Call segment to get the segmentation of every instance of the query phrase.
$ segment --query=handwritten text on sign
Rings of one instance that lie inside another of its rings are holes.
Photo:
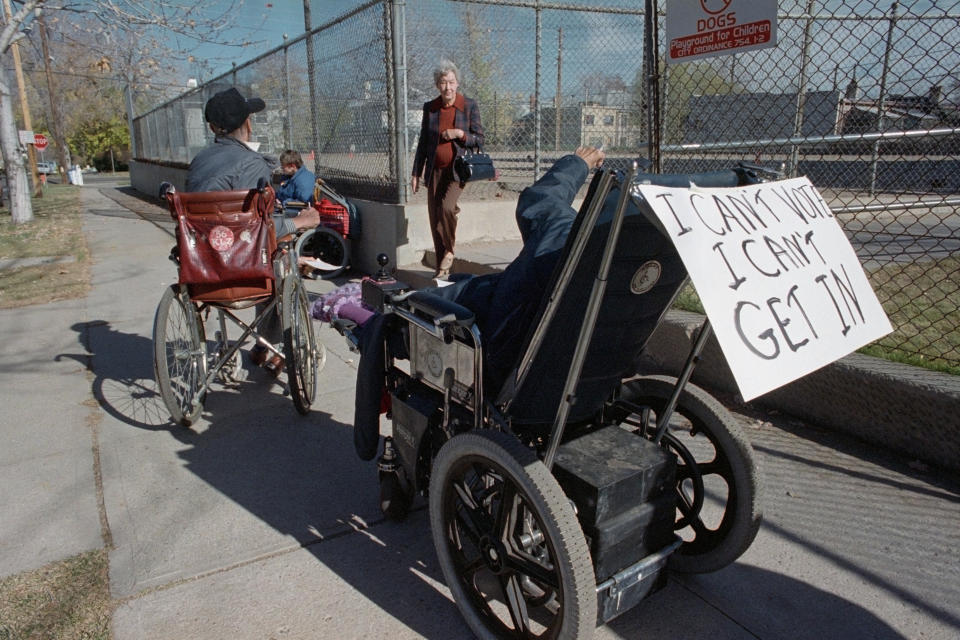
[[[728,189],[684,189],[639,185],[634,188],[649,203],[673,241],[693,281],[744,399],[752,399],[817,369],[890,332],[891,327],[848,240],[821,196],[806,177]]]

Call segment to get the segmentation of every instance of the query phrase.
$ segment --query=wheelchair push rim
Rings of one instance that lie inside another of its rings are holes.
[[[462,614],[474,633],[481,638],[575,638],[588,636],[595,629],[597,603],[594,574],[588,548],[574,512],[555,479],[534,453],[507,434],[490,431],[475,431],[455,436],[442,447],[433,466],[430,484],[430,520],[436,551],[447,583]]]
[[[294,274],[284,279],[282,294],[282,320],[285,356],[287,363],[287,373],[291,396],[297,411],[303,415],[307,415],[316,396],[318,365],[317,354],[318,350],[309,309],[306,290],[300,278]]]
[[[343,273],[349,266],[350,260],[350,247],[348,241],[336,231],[326,227],[321,226],[303,233],[297,240],[295,250],[297,257],[316,258],[327,266],[313,270],[321,279],[328,279],[336,277]]]
[[[172,285],[165,291],[156,311],[153,330],[154,364],[155,377],[162,400],[170,413],[172,421],[183,426],[190,426],[200,415],[203,405],[203,386],[206,373],[206,347],[202,321],[195,305],[178,285]]]

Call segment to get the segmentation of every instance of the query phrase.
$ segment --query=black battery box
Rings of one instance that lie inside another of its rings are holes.
[[[554,474],[567,495],[577,507],[578,517],[591,551],[598,584],[668,546],[676,539],[673,529],[676,516],[674,486],[676,471],[676,457],[648,440],[617,426],[608,426],[560,445],[555,459]],[[613,597],[606,591],[599,593],[599,622],[606,622],[635,604],[665,583],[665,576],[658,571],[644,576],[627,590],[621,590]]]

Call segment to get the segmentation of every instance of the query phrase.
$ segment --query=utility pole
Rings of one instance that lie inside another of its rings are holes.
[[[22,112],[24,129],[32,132],[32,122],[26,94],[19,47],[19,43],[13,43],[11,47],[14,60],[15,72]],[[37,169],[35,149],[33,144],[28,144],[27,148],[29,163],[35,189],[35,197],[43,197],[42,187]],[[8,24],[12,18],[10,0],[3,0],[5,20]]]
[[[50,59],[46,29],[42,13],[37,18],[40,33],[45,72],[48,89],[48,97],[50,105],[51,126],[52,134],[57,144],[58,152],[58,158],[60,166],[59,171],[62,180],[65,176],[65,172],[69,166],[69,159],[67,153],[67,144],[62,134],[58,104],[54,97],[58,95],[50,65]]]

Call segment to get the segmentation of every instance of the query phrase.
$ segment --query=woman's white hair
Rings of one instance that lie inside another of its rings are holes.
[[[438,63],[433,72],[434,82],[435,86],[439,85],[441,79],[447,74],[451,72],[455,75],[458,83],[460,82],[460,74],[458,68],[451,60],[443,59]]]

